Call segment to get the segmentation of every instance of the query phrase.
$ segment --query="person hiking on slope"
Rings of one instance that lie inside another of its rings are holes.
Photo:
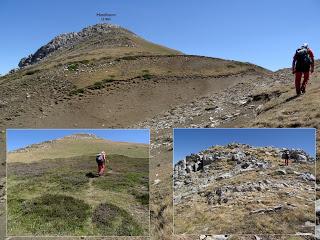
[[[98,165],[98,174],[99,176],[103,175],[105,171],[106,155],[104,151],[100,152],[102,153],[97,154],[96,159],[96,161]]]
[[[287,149],[284,153],[284,156],[283,157],[285,161],[285,166],[288,166],[289,165],[289,161],[290,155],[288,150]]]
[[[307,43],[304,43],[301,47],[297,49],[295,54],[293,58],[292,67],[292,73],[295,74],[295,81],[296,93],[298,96],[305,93],[307,84],[309,79],[309,72],[313,73],[314,69],[314,55],[311,49],[309,48]],[[302,75],[304,75],[304,79],[301,85]]]

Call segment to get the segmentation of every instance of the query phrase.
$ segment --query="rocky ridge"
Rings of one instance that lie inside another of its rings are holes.
[[[127,38],[123,36],[124,33],[128,33],[134,36],[133,33],[120,27],[120,26],[109,24],[95,24],[97,25],[90,26],[83,29],[79,32],[64,33],[56,37],[48,43],[41,47],[33,54],[21,59],[18,65],[20,68],[40,62],[42,60],[58,50],[63,49],[71,49],[81,42],[99,35],[105,37],[103,43],[109,47],[134,47],[134,43]],[[96,42],[100,44],[103,42]]]
[[[179,203],[181,201],[187,196],[196,192],[198,193],[209,185],[210,182],[230,178],[247,171],[252,171],[270,169],[275,167],[275,164],[271,161],[264,158],[266,156],[280,159],[284,159],[284,153],[287,149],[289,152],[289,157],[293,163],[315,164],[315,159],[307,154],[305,151],[298,149],[294,149],[267,147],[263,148],[257,147],[252,147],[246,144],[231,143],[221,149],[216,147],[211,148],[198,153],[189,155],[184,159],[176,163],[174,167],[174,189],[178,192],[181,187],[188,185],[194,185],[196,181],[202,184],[198,184],[198,188],[194,188],[184,196],[176,195],[175,203]],[[280,181],[280,182],[265,179],[264,181],[250,182],[236,186],[224,186],[223,191],[243,192],[255,190],[260,191],[268,185],[272,185],[272,187],[279,187],[288,185]],[[307,181],[315,181],[315,176],[310,173],[303,173],[282,168],[274,170],[277,175],[285,175],[290,172]],[[216,167],[215,164],[223,160],[231,161],[235,166],[227,171],[220,166]],[[264,157],[257,157],[257,153],[252,153],[252,151],[256,151],[260,154],[262,153]],[[211,196],[207,196],[210,203]],[[199,174],[196,178],[193,173]],[[215,174],[211,174],[213,170]]]

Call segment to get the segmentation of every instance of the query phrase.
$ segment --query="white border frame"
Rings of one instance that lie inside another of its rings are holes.
[[[304,236],[309,234],[310,233],[292,234],[277,234],[257,233],[243,234],[231,233],[197,233],[193,234],[185,233],[180,233],[176,234],[175,231],[175,223],[174,219],[175,213],[174,196],[174,179],[173,172],[172,173],[172,178],[173,196],[172,200],[173,210],[173,236],[190,236],[188,237],[204,235],[209,236],[221,235],[230,236],[255,236],[253,235],[262,236]],[[172,128],[173,136],[173,142],[172,165],[172,171],[175,171],[174,170],[174,149],[175,151],[174,144],[174,134],[176,129],[193,130],[208,130],[213,131],[218,129],[222,129],[226,130],[227,129],[231,130],[242,129],[246,130],[250,129],[263,130],[276,130],[289,129],[293,130],[312,129],[314,130],[315,155],[315,160],[314,164],[315,170],[314,169],[315,177],[317,176],[316,168],[317,166],[317,128],[311,128],[303,127],[301,128]],[[316,200],[317,202],[316,193],[316,180],[314,183],[314,195],[315,199],[314,204],[314,224],[315,224],[313,236],[317,235],[316,234]]]

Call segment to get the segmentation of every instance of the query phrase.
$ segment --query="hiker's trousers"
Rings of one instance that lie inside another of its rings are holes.
[[[305,92],[306,91],[306,87],[309,80],[309,71],[305,72],[296,72],[295,75],[295,83],[296,91],[297,95],[298,95]],[[301,85],[302,76],[303,74],[304,78],[302,83]]]
[[[98,166],[98,173],[99,175],[103,175],[105,170],[105,164],[103,163],[99,163]]]

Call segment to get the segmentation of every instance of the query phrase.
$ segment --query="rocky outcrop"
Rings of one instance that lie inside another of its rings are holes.
[[[271,166],[269,162],[261,158],[257,157],[257,154],[252,154],[248,151],[244,152],[246,150],[250,150],[255,149],[258,151],[264,153],[260,155],[279,157],[284,158],[284,152],[288,150],[290,159],[297,163],[313,163],[315,159],[302,150],[273,148],[269,147],[265,148],[255,148],[245,144],[240,144],[234,143],[226,146],[224,150],[209,149],[196,154],[192,154],[188,156],[184,159],[176,163],[174,167],[174,176],[178,177],[180,176],[184,176],[193,172],[202,171],[206,171],[210,168],[212,163],[225,159],[235,162],[237,164],[234,170],[237,172],[246,171],[256,169],[265,169]],[[221,179],[230,177],[233,173],[226,173],[216,177]],[[284,170],[279,170],[278,173],[281,174],[285,174]]]
[[[56,37],[48,43],[40,48],[33,54],[21,59],[18,65],[20,68],[37,63],[38,62],[49,56],[54,52],[61,49],[71,49],[73,48],[82,41],[96,37],[99,39],[93,44],[100,44],[102,43],[111,47],[133,47],[134,43],[124,36],[127,34],[134,35],[133,33],[118,26],[109,24],[98,24],[85,28],[79,32],[74,32],[62,34]]]
[[[233,233],[235,227],[246,233],[258,232],[251,229],[259,228],[260,224],[270,221],[268,227],[279,227],[283,221],[287,221],[287,216],[300,216],[288,232],[293,233],[301,232],[306,233],[313,231],[315,225],[314,221],[315,179],[315,159],[302,150],[271,147],[256,147],[245,144],[232,143],[224,146],[214,146],[195,154],[191,154],[175,164],[174,169],[174,205],[176,229],[180,228],[182,232],[188,232],[189,228],[197,229],[197,233]],[[289,153],[289,166],[285,165],[284,156],[285,151]],[[203,235],[203,239],[219,239],[214,236],[207,236]],[[184,219],[188,218],[188,225],[184,225]],[[222,221],[224,230],[218,230],[222,225]],[[222,235],[221,239],[229,239]],[[235,219],[242,221],[236,223]],[[247,231],[248,226],[253,227]],[[228,223],[232,223],[229,229]],[[271,230],[276,232],[279,230]]]
[[[302,150],[270,147],[253,147],[246,144],[232,143],[225,146],[214,146],[198,153],[187,156],[182,160],[176,163],[174,167],[174,187],[175,193],[174,202],[178,204],[197,194],[204,199],[210,205],[214,205],[226,203],[234,198],[235,195],[244,194],[248,192],[258,192],[280,190],[284,190],[289,187],[301,186],[302,184],[297,182],[285,181],[277,179],[282,176],[294,177],[298,181],[315,182],[315,177],[312,173],[296,171],[292,164],[314,164],[315,159]],[[246,173],[244,172],[259,172],[260,176],[269,175],[274,176],[275,178],[247,181],[237,184],[226,184],[220,187],[209,187],[217,185],[221,181],[225,182]],[[284,166],[283,156],[285,152],[289,152],[289,157],[291,161],[291,166]]]

